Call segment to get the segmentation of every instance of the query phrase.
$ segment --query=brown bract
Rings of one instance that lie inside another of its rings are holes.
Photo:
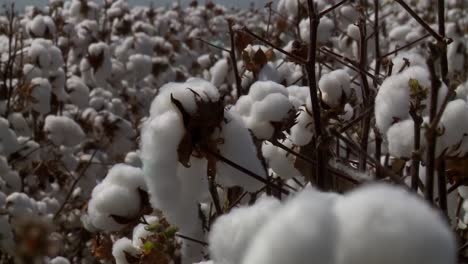
[[[222,100],[214,101],[210,99],[204,100],[198,93],[187,87],[194,95],[197,108],[196,112],[192,115],[187,112],[181,102],[178,100],[171,94],[171,101],[181,113],[185,130],[184,136],[179,144],[178,149],[179,162],[186,167],[190,167],[190,157],[193,156],[199,158],[205,157],[210,160],[210,152],[218,152],[217,145],[223,140],[217,139],[213,139],[212,135],[217,128],[221,129],[221,122],[224,121],[224,108]]]

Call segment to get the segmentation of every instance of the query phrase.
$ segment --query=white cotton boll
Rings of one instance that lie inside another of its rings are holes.
[[[207,69],[211,64],[211,55],[209,54],[205,54],[203,55],[202,55],[197,58],[197,62],[203,69]]]
[[[35,78],[39,78],[43,77],[43,75],[42,70],[38,67],[32,64],[25,64],[23,67],[23,73],[27,81],[29,82],[33,79]]]
[[[389,34],[389,38],[394,41],[400,42],[405,41],[406,36],[413,30],[412,26],[408,24],[404,24],[406,25],[397,26],[390,30]]]
[[[359,18],[359,14],[360,14],[353,6],[349,5],[344,5],[344,6],[340,8],[340,13],[350,21],[352,22],[355,21]]]
[[[241,96],[236,103],[236,104],[234,108],[238,114],[239,113],[242,116],[247,116],[250,114],[253,102],[252,101],[250,97],[246,96]]]
[[[439,153],[443,152],[444,150],[448,150],[447,153],[449,155],[457,153],[459,150],[455,148],[459,146],[457,146],[468,133],[468,105],[464,100],[458,99],[448,103],[443,113],[440,121],[440,125],[443,129],[443,135],[439,137],[437,141]],[[454,148],[454,149],[452,154],[451,148]],[[461,153],[462,155],[465,153]]]
[[[468,46],[465,45],[462,40],[457,39],[447,47],[447,51],[448,67],[449,73],[454,74],[458,73],[462,73],[465,69],[464,70],[465,61],[465,57],[464,53],[466,49],[467,51]]]
[[[8,164],[7,160],[4,157],[0,156],[0,179],[2,182],[2,186],[4,182],[4,186],[1,188],[3,193],[8,194],[21,191],[22,183],[22,181],[17,171],[11,169],[11,168]]]
[[[291,155],[284,150],[280,148],[275,146],[269,142],[264,141],[262,145],[262,153],[264,157],[266,162],[273,171],[281,178],[286,180],[295,177],[302,175],[294,166],[294,162],[295,160],[293,155]],[[290,148],[292,148],[292,144],[290,140],[285,140],[285,142],[281,142],[285,145]]]
[[[335,212],[338,217],[340,238],[337,247],[337,264],[346,264],[378,263],[385,264],[395,263],[408,264],[424,263],[431,264],[451,264],[456,263],[456,245],[454,236],[442,216],[429,205],[420,198],[402,188],[386,185],[371,185],[359,189],[347,195],[335,204]]]
[[[245,207],[235,208],[228,213],[217,218],[212,227],[209,234],[209,243],[210,255],[215,263],[232,264],[240,263],[250,243],[264,224],[266,222],[271,219],[272,215],[280,208],[281,204],[276,198],[265,197],[259,199],[253,206]]]
[[[54,22],[51,17],[47,16],[37,15],[30,21],[29,22],[27,26],[29,34],[30,34],[34,37],[50,37],[54,35],[56,31],[56,27]]]
[[[42,69],[46,69],[50,65],[51,59],[49,55],[48,48],[49,47],[51,46],[51,42],[41,39],[35,39],[31,44],[28,54],[32,64],[36,65]]]
[[[264,65],[258,74],[258,81],[271,81],[279,83],[280,82],[279,75],[279,74],[275,67],[272,63],[268,63]]]
[[[76,76],[71,76],[67,81],[67,87],[69,95],[69,99],[71,103],[82,109],[88,106],[89,98],[89,89],[88,87],[80,77]]]
[[[254,83],[253,83],[249,91],[249,96],[255,101],[260,101],[264,99],[267,95],[277,93],[285,95],[283,96],[288,96],[288,92],[286,88],[282,85],[271,81],[258,81]]]
[[[456,98],[458,99],[462,99],[466,101],[468,96],[468,81],[467,81],[463,83],[459,84],[455,90],[456,94]]]
[[[257,155],[257,151],[249,132],[242,123],[241,119],[233,109],[224,112],[228,123],[222,123],[221,133],[220,137],[224,138],[224,142],[218,146],[220,153],[227,158],[247,169],[265,178],[265,172],[261,163]],[[222,162],[217,162],[217,179],[220,184],[224,186],[241,186],[248,191],[253,192],[261,188],[262,183],[258,181]]]
[[[352,38],[352,39],[357,41],[360,40],[360,30],[358,26],[354,24],[350,24],[349,26],[348,24],[347,30],[346,32],[348,36]]]
[[[150,74],[151,73],[152,65],[152,60],[150,56],[140,54],[136,54],[129,57],[129,61],[127,64],[127,69],[133,73],[133,75],[134,81],[138,82],[140,80],[144,78]]]
[[[271,121],[278,122],[285,118],[288,113],[293,107],[290,102],[288,97],[284,96],[283,94],[275,93],[276,94],[271,94],[267,96],[261,101],[257,102],[253,104],[251,112],[253,117],[257,120],[261,121],[266,120]]]
[[[322,99],[325,103],[331,107],[335,107],[339,106],[341,102],[343,97],[350,95],[350,78],[348,74],[343,70],[337,70],[323,75],[320,79],[318,84],[319,88],[322,93]]]
[[[412,153],[414,149],[414,121],[411,119],[406,119],[391,126],[388,130],[386,136],[387,136],[389,153],[393,156],[399,158],[404,158],[408,159],[412,157]],[[421,140],[421,145],[424,145],[424,140]]]
[[[40,78],[36,78],[31,81],[32,88],[33,87],[31,95],[35,100],[32,105],[32,109],[37,112],[41,114],[46,114],[50,112],[50,101],[51,91],[52,89],[50,84],[48,80],[46,79]]]
[[[317,40],[320,44],[321,43],[329,41],[333,31],[334,25],[333,21],[327,17],[321,17],[319,25],[317,31]],[[310,22],[308,18],[307,19],[303,19],[299,24],[301,39],[303,41],[307,43],[311,42],[310,41]]]
[[[353,107],[349,104],[345,104],[344,110],[344,114],[340,115],[341,118],[345,121],[350,121],[354,115],[354,111]]]
[[[51,260],[50,260],[49,264],[70,264],[70,262],[67,258],[59,256],[57,257],[56,257]]]
[[[295,85],[287,87],[287,90],[289,95],[289,99],[294,108],[298,109],[302,106],[306,104],[307,98],[310,98],[310,90],[308,86],[300,86]]]
[[[10,124],[15,132],[17,136],[30,137],[31,137],[32,133],[32,132],[26,120],[22,114],[18,113],[14,112],[16,113],[12,113],[8,116],[8,120]]]
[[[113,98],[111,101],[111,109],[112,113],[118,116],[122,116],[121,117],[125,116],[125,115],[127,111],[126,105],[122,101],[120,98]]]
[[[140,156],[137,152],[130,152],[126,154],[125,159],[125,163],[134,167],[142,168],[142,162]]]
[[[26,219],[30,217],[35,217],[38,215],[38,211],[35,199],[34,200],[24,193],[14,192],[7,197],[6,202],[6,208],[10,215],[14,218],[22,219]]]
[[[46,117],[44,127],[44,131],[48,139],[52,141],[56,146],[62,145],[70,147],[75,146],[81,143],[85,139],[85,135],[83,131],[79,125],[72,119],[68,117],[64,116],[56,116],[50,115]]]
[[[66,78],[64,71],[60,69],[56,71],[51,73],[49,79],[51,81],[52,93],[57,97],[58,101],[63,102],[67,100],[68,99],[68,95],[65,90],[65,86]]]
[[[211,82],[212,84],[217,87],[221,86],[226,78],[228,74],[229,68],[229,64],[227,59],[222,59],[218,61],[210,68]]]
[[[20,146],[17,139],[16,135],[13,130],[10,129],[8,120],[4,119],[5,118],[0,117],[0,154],[2,154],[7,156],[18,150],[19,150]]]
[[[337,199],[336,195],[319,192],[310,188],[307,188],[287,202],[274,214],[269,217],[269,219],[255,236],[252,241],[243,259],[242,264],[282,264],[286,263],[297,264],[315,263],[328,264],[335,264],[335,246],[337,239],[336,221],[332,210],[333,204]]]
[[[141,254],[140,250],[138,248],[134,247],[131,240],[125,237],[124,237],[114,242],[112,249],[112,254],[115,258],[116,264],[129,264],[127,260],[126,254],[128,254],[134,257],[136,257]]]
[[[154,232],[147,230],[147,227],[156,223],[159,221],[159,218],[155,216],[145,216],[144,218],[149,225],[145,224],[138,224],[133,230],[132,238],[132,242],[133,246],[137,248],[141,248],[143,245],[143,239],[144,239],[153,234],[154,234]]]
[[[62,55],[62,51],[57,47],[55,46],[51,46],[48,50],[51,62],[50,60],[50,62],[49,69],[55,71],[53,70],[57,70],[64,65],[64,60]]]
[[[313,136],[313,130],[312,132],[313,124],[313,117],[306,111],[306,107],[302,106],[299,110],[299,114],[296,119],[296,124],[291,128],[290,135],[290,139],[295,145],[300,146],[304,146],[308,144],[311,140]]]

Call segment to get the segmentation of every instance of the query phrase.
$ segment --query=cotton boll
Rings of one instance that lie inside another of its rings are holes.
[[[408,159],[412,157],[412,153],[414,149],[414,121],[411,119],[407,119],[397,123],[391,126],[388,130],[386,136],[387,136],[389,152],[392,156],[399,158],[404,158]],[[424,145],[425,140],[421,140],[421,145]]]
[[[258,81],[271,81],[279,83],[280,82],[279,75],[279,74],[275,67],[272,63],[268,63],[264,65],[258,74]]]
[[[59,256],[57,257],[56,257],[50,260],[49,264],[70,264],[70,262],[67,258]]]
[[[115,164],[109,171],[106,177],[103,182],[107,184],[114,185],[118,185],[122,187],[127,187],[128,189],[135,190],[139,189],[146,190],[146,185],[143,177],[143,173],[141,169],[131,166],[124,164]]]
[[[219,87],[223,83],[227,76],[229,69],[229,64],[227,59],[222,59],[218,61],[210,68],[211,82],[214,86]]]
[[[152,65],[152,58],[146,55],[136,54],[129,57],[129,61],[127,64],[127,69],[133,73],[133,77],[135,81],[138,81],[144,78],[151,73]]]
[[[392,59],[393,67],[392,75],[393,74],[394,75],[399,73],[399,72],[404,66],[406,62],[404,61],[406,60],[408,61],[410,65],[408,66],[419,66],[427,69],[427,65],[425,59],[419,54],[415,52],[401,52],[396,56]]]
[[[32,109],[37,112],[41,114],[46,114],[50,112],[50,101],[51,91],[52,89],[50,84],[48,80],[46,79],[40,78],[36,78],[31,81],[31,86],[33,87],[31,95],[35,100],[32,104]]]
[[[20,147],[14,131],[9,128],[9,122],[5,119],[1,117],[0,118],[0,154],[7,156],[13,153],[19,149]]]
[[[349,75],[343,70],[337,70],[331,72],[327,74],[322,75],[318,84],[320,89],[322,93],[322,99],[325,103],[331,107],[337,107],[341,103],[343,97],[349,96],[350,92],[350,86],[349,88],[350,79]]]
[[[76,76],[73,76],[67,80],[67,87],[69,94],[69,99],[71,103],[82,109],[88,106],[89,98],[89,89],[88,87],[80,77]]]
[[[349,194],[343,199],[338,200],[334,209],[337,215],[340,229],[340,237],[337,246],[337,263],[355,264],[360,263],[406,263],[410,264],[421,263],[435,264],[446,263],[456,263],[456,243],[453,235],[442,216],[417,196],[403,189],[386,185],[372,185],[361,188]]]
[[[197,58],[197,62],[203,69],[207,69],[211,64],[211,55],[209,54],[205,54],[203,55],[202,55]]]
[[[254,238],[256,234],[261,228],[276,212],[280,208],[280,203],[277,199],[268,197],[260,198],[253,206],[236,208],[227,214],[220,216],[215,222],[212,227],[209,235],[210,255],[215,263],[233,264],[240,263],[250,243]]]
[[[51,73],[49,79],[51,81],[52,93],[57,97],[58,101],[63,102],[67,100],[68,99],[68,95],[65,90],[65,75],[64,70],[60,69],[56,71]]]
[[[8,120],[13,129],[17,136],[30,137],[31,137],[32,133],[30,128],[26,120],[21,113],[12,113],[8,116]]]
[[[79,144],[85,139],[85,135],[83,131],[79,125],[75,121],[68,117],[64,116],[56,116],[50,115],[46,117],[44,127],[44,131],[48,139],[52,141],[56,146],[63,145],[71,147]]]
[[[270,143],[265,141],[262,145],[262,153],[267,163],[272,170],[281,178],[286,180],[301,175],[301,174],[294,166],[294,157],[288,153],[284,150]],[[281,142],[289,148],[292,148],[292,144],[290,140],[285,140],[285,142]]]
[[[290,139],[295,145],[300,146],[304,146],[308,144],[311,140],[313,136],[313,130],[312,132],[313,122],[313,118],[306,110],[306,106],[299,107],[299,114],[296,119],[296,124],[291,128],[290,135]]]
[[[438,146],[439,150],[438,153],[448,150],[446,154],[448,155],[452,155],[459,152],[458,145],[468,133],[468,106],[464,100],[459,99],[449,102],[446,107],[440,121],[440,125],[443,129],[443,134],[437,141]],[[461,153],[462,155],[465,153]]]
[[[139,249],[133,246],[132,242],[129,238],[123,237],[116,241],[113,245],[112,250],[112,254],[115,258],[116,264],[129,264],[126,255],[128,254],[134,257],[138,257],[141,253]]]
[[[220,153],[227,158],[247,169],[265,178],[265,172],[261,163],[257,155],[257,151],[255,147],[251,136],[249,132],[242,123],[241,119],[235,111],[232,109],[224,113],[228,123],[223,123],[220,136],[224,138],[224,142],[218,146]],[[247,190],[253,192],[261,188],[262,183],[252,178],[224,163],[218,161],[217,166],[217,181],[224,186],[241,186]]]
[[[317,263],[328,264],[335,264],[335,245],[337,241],[337,236],[336,223],[332,208],[337,197],[331,194],[321,193],[310,188],[307,188],[287,202],[274,214],[269,217],[270,220],[256,233],[243,259],[242,264],[261,264],[259,263],[280,264],[288,263],[295,264]]]
[[[43,75],[42,70],[38,67],[32,64],[25,64],[23,67],[23,74],[24,74],[27,81],[29,82],[33,79],[35,78],[39,78],[43,77]]]
[[[1,191],[6,194],[8,194],[21,191],[22,183],[22,181],[17,171],[11,169],[11,168],[8,164],[7,160],[4,157],[0,156],[0,181],[2,181]]]
[[[320,44],[321,43],[329,41],[330,37],[331,37],[334,26],[334,24],[332,20],[325,16],[320,19],[320,22],[317,31],[317,40]],[[299,24],[301,38],[304,42],[309,43],[310,39],[310,23],[309,19],[303,19]]]
[[[152,225],[157,223],[159,220],[159,218],[155,216],[145,216],[145,221],[149,224],[144,224],[139,224],[133,229],[132,242],[133,246],[137,248],[142,248],[144,239],[153,234],[153,232],[148,230],[147,229],[148,225]]]
[[[51,17],[47,16],[37,15],[28,24],[28,30],[29,34],[33,37],[50,37],[54,35],[56,31],[56,27],[54,22]]]

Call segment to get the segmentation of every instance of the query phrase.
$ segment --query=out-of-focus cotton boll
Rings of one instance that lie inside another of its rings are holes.
[[[67,86],[69,97],[69,101],[73,104],[82,109],[87,107],[89,103],[89,89],[88,87],[80,77],[76,76],[71,76],[67,81]]]
[[[222,59],[218,61],[210,68],[211,79],[211,83],[215,86],[217,87],[221,86],[224,82],[228,74],[229,68],[229,63],[227,59]]]
[[[131,240],[125,237],[124,237],[114,242],[112,249],[112,254],[115,258],[116,264],[129,264],[127,257],[127,254],[132,255],[130,256],[136,257],[141,254],[140,250],[134,246],[133,247],[132,240]]]
[[[343,99],[347,98],[350,94],[350,76],[343,70],[337,70],[326,74],[322,75],[318,84],[319,88],[322,93],[322,99],[325,103],[331,107],[336,107],[343,103]]]
[[[276,198],[265,197],[259,199],[254,205],[247,207],[234,208],[229,214],[223,215],[218,218],[213,225],[209,233],[210,254],[211,258],[217,263],[233,264],[240,263],[251,242],[262,227],[280,207],[280,203]]]
[[[58,146],[62,145],[70,147],[75,146],[81,143],[85,139],[85,135],[83,131],[79,125],[75,121],[68,117],[64,116],[56,116],[50,115],[46,117],[44,127],[44,132],[49,140],[51,140],[54,144]]]
[[[31,95],[35,100],[32,104],[32,109],[37,112],[41,114],[46,114],[50,112],[50,100],[52,88],[48,80],[46,79],[40,78],[36,78],[31,81],[32,90]]]
[[[65,84],[66,80],[65,79],[66,77],[64,72],[62,69],[58,69],[60,70],[55,71],[50,74],[49,79],[51,83],[52,93],[57,97],[58,101],[63,102],[64,102],[68,99],[68,95],[65,90]]]
[[[152,65],[152,58],[146,55],[136,54],[129,57],[129,61],[127,64],[127,69],[132,72],[135,83],[144,78],[151,73]]]
[[[412,264],[420,263],[437,264],[443,263],[452,264],[456,263],[456,246],[455,239],[448,225],[441,215],[420,198],[401,188],[385,185],[371,185],[359,189],[338,200],[335,206],[335,213],[338,217],[339,229],[339,241],[337,245],[337,264],[346,264],[378,263],[385,264],[393,263]],[[411,234],[411,239],[408,239],[408,234]]]
[[[13,170],[12,169],[8,164],[7,160],[4,157],[0,156],[0,186],[2,193],[8,194],[21,191],[22,183],[21,179],[17,171]]]
[[[27,27],[28,29],[29,34],[33,37],[42,37],[51,38],[56,32],[56,27],[54,22],[51,17],[47,16],[37,15],[30,21],[29,22]]]
[[[465,100],[458,99],[448,103],[443,113],[439,124],[443,130],[443,134],[439,137],[437,141],[438,149],[437,153],[441,154],[444,150],[447,155],[457,155],[464,156],[468,149],[460,149],[460,143],[467,140],[465,135],[468,135],[468,106]]]
[[[289,263],[300,264],[312,263],[334,264],[335,260],[337,237],[338,236],[336,224],[336,220],[333,213],[333,203],[338,199],[336,195],[319,192],[310,188],[307,188],[285,203],[255,235],[243,259],[242,264],[256,264],[260,263],[279,264]]]
[[[9,124],[8,120],[4,119],[5,118],[0,117],[0,154],[6,155],[7,156],[18,150],[20,147],[15,132],[9,128]]]
[[[51,259],[49,263],[52,264],[70,264],[70,262],[67,258],[59,256],[57,257],[56,257],[52,259]]]
[[[28,124],[28,123],[22,114],[20,113],[14,112],[16,113],[12,113],[8,116],[8,120],[10,124],[17,136],[27,137],[31,137],[32,133],[32,132]]]
[[[333,21],[327,17],[321,17],[319,25],[317,31],[317,40],[319,43],[323,43],[329,41],[332,34],[333,33],[334,25]],[[301,35],[301,38],[304,42],[309,43],[310,41],[310,23],[309,19],[303,19],[299,24],[300,31]]]

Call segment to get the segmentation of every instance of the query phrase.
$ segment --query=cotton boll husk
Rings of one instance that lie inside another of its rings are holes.
[[[266,162],[269,166],[277,175],[283,179],[287,180],[293,177],[301,176],[301,174],[294,166],[294,162],[295,160],[293,155],[291,155],[284,150],[270,143],[265,141],[262,145],[262,152]],[[290,148],[292,148],[292,141],[286,140],[281,143]]]
[[[68,117],[64,116],[56,116],[50,115],[46,117],[44,127],[44,131],[48,139],[52,141],[56,145],[64,145],[70,147],[80,144],[85,138],[85,134],[79,125],[75,121]]]
[[[227,158],[247,169],[265,178],[265,172],[261,163],[258,158],[256,149],[249,131],[246,129],[237,113],[232,108],[225,112],[225,117],[229,122],[222,124],[220,137],[224,138],[224,142],[218,146],[220,153]],[[234,186],[241,186],[248,191],[253,192],[261,188],[262,183],[252,178],[222,162],[218,162],[216,165],[217,169],[217,180],[221,185],[229,187]]]
[[[112,254],[115,258],[116,264],[129,264],[127,260],[126,254],[130,254],[132,256],[136,257],[141,254],[140,250],[134,246],[133,245],[131,240],[125,237],[124,237],[114,242],[112,249]]]
[[[334,202],[339,198],[334,194],[321,193],[308,187],[287,202],[274,214],[270,218],[256,234],[245,254],[243,259],[242,264],[282,264],[286,263],[297,264],[315,263],[330,264],[335,264],[335,245],[337,241],[337,236],[336,223],[332,207]]]
[[[387,185],[369,185],[352,192],[336,202],[334,209],[339,221],[339,241],[337,245],[337,264],[344,263],[348,264],[377,263],[385,264],[390,263],[412,264],[421,263],[436,264],[444,263],[456,263],[456,243],[453,235],[442,216],[417,196],[400,188]]]
[[[214,223],[209,234],[209,243],[210,255],[215,263],[233,264],[240,263],[250,243],[264,224],[266,222],[271,219],[272,215],[280,208],[281,204],[276,198],[268,197],[262,197],[253,206],[235,208],[228,213],[219,217]]]
[[[46,79],[40,78],[36,78],[31,81],[32,88],[33,87],[31,95],[35,100],[36,101],[32,103],[32,109],[37,112],[41,114],[46,114],[50,112],[50,103],[51,91],[52,89],[50,84],[48,80]]]

